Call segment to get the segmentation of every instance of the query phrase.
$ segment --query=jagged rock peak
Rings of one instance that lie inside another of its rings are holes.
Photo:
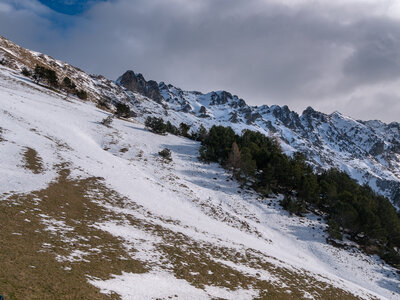
[[[326,122],[327,121],[326,116],[325,114],[315,110],[310,106],[308,106],[303,112],[300,119],[309,121],[312,119],[318,120],[322,122]]]
[[[316,112],[311,106],[309,106],[303,111],[302,115],[311,115]]]
[[[117,83],[124,87],[130,91],[139,93],[160,103],[162,102],[162,97],[160,91],[159,86],[157,82],[152,80],[146,81],[144,77],[141,73],[136,74],[131,70],[127,70],[122,76],[117,79]]]
[[[332,116],[337,117],[341,117],[344,115],[342,113],[338,111],[335,111],[329,115]]]

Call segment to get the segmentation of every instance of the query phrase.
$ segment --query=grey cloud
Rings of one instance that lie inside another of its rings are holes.
[[[344,106],[342,111],[351,112],[351,111],[356,112],[353,114],[355,118],[366,120],[374,119],[385,120],[385,119],[389,122],[394,120],[398,121],[398,117],[400,113],[400,95],[395,93],[385,92],[378,92],[372,96],[365,96],[361,97],[357,96],[352,97],[346,101],[345,100]]]
[[[24,45],[68,61],[92,73],[100,73],[115,79],[128,68],[141,72],[148,78],[166,81],[186,89],[194,89],[204,91],[224,89],[242,97],[251,104],[286,104],[299,111],[310,105],[318,108],[331,107],[331,99],[338,99],[336,109],[358,117],[363,110],[363,115],[370,117],[366,112],[374,101],[381,103],[382,98],[371,99],[371,95],[360,92],[363,88],[397,80],[400,76],[400,21],[381,16],[370,15],[369,11],[374,8],[351,3],[339,5],[307,3],[293,7],[274,1],[252,0],[173,0],[169,1],[155,0],[121,0],[97,4],[81,16],[63,20],[69,22],[68,28],[54,29],[51,20],[54,15],[31,14],[4,20],[0,11],[0,26],[12,38]],[[386,120],[396,117],[384,112],[385,108],[377,104],[379,118]],[[352,98],[355,91],[359,92],[358,105],[344,105]],[[20,23],[22,18],[24,24],[29,24],[28,34]]]
[[[363,22],[356,25],[360,31],[358,36],[354,36],[355,52],[344,62],[344,71],[347,76],[356,81],[355,84],[371,84],[382,81],[391,80],[400,76],[400,23],[386,20],[371,20],[368,22]]]

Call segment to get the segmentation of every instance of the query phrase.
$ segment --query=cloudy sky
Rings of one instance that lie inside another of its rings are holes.
[[[328,114],[336,110],[359,119],[380,119],[387,122],[400,121],[400,1],[378,0],[129,0],[64,0],[0,0],[0,34],[27,48],[46,53],[58,59],[64,60],[91,73],[102,74],[111,79],[115,79],[128,69],[143,73],[146,78],[171,83],[184,89],[201,91],[226,90],[238,95],[251,105],[269,104],[287,105],[300,113],[309,105]]]

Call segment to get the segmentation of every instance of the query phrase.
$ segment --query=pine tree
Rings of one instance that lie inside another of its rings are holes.
[[[167,121],[166,126],[166,132],[170,133],[174,135],[178,135],[179,131],[177,127],[173,125],[172,124],[170,121]]]
[[[34,74],[33,76],[34,80],[38,83],[43,80],[43,79],[45,75],[45,71],[44,67],[37,65],[36,65],[34,70]]]
[[[87,98],[87,92],[83,90],[79,90],[75,92],[77,93],[76,94],[78,98],[82,100],[86,100]]]
[[[160,118],[148,116],[145,122],[145,126],[148,128],[154,133],[162,135],[165,135],[167,130],[167,127],[162,118]]]
[[[25,67],[21,70],[23,71],[21,72],[24,76],[29,77],[33,74],[31,74],[31,71],[30,71],[26,68]]]
[[[250,148],[244,147],[241,152],[240,159],[240,168],[245,175],[250,177],[254,177],[255,175],[256,169],[257,167],[256,162],[253,158],[249,149]]]
[[[201,124],[197,132],[197,135],[196,140],[203,142],[206,137],[208,133],[206,128]]]
[[[233,173],[234,177],[238,175],[241,164],[241,160],[240,158],[241,156],[239,148],[236,142],[233,142],[232,145],[231,150],[229,154],[228,159],[226,164],[227,168],[231,169]]]
[[[65,77],[63,80],[62,85],[69,90],[74,90],[76,89],[76,85],[75,84],[69,77]]]
[[[183,123],[180,123],[179,127],[180,135],[184,136],[185,137],[189,137],[188,131],[189,132],[191,126],[187,124],[182,122]]]
[[[36,65],[34,70],[34,74],[33,76],[34,80],[38,83],[41,81],[46,81],[50,86],[54,87],[58,87],[58,79],[55,71],[38,65]]]

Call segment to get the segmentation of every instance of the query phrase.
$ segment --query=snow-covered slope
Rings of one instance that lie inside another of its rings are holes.
[[[55,71],[60,81],[65,77],[69,77],[77,85],[77,89],[82,89],[87,92],[89,101],[100,102],[98,101],[113,102],[118,101],[125,102],[130,100],[123,88],[101,75],[89,75],[78,68],[70,65],[71,64],[54,59],[48,55],[25,49],[1,36],[0,37],[0,64],[7,66],[9,68],[20,71],[25,68],[32,70],[38,65],[49,68]]]
[[[125,299],[208,299],[212,298],[233,299],[274,299],[325,298],[350,299],[354,296],[363,298],[398,299],[400,290],[396,270],[384,264],[379,258],[366,256],[349,242],[348,249],[335,248],[325,242],[325,225],[319,216],[309,215],[305,218],[291,217],[278,205],[279,198],[261,198],[253,192],[243,189],[220,166],[203,164],[197,160],[199,146],[197,142],[171,135],[161,136],[150,133],[139,123],[115,119],[110,128],[99,123],[108,114],[90,102],[84,103],[36,85],[8,67],[0,67],[0,198],[1,214],[2,262],[0,288],[3,294],[21,298],[58,298],[68,294],[80,299],[90,298],[97,292],[90,289],[98,286],[102,293],[95,296],[99,299],[113,292]],[[211,101],[221,93],[198,96],[189,104],[199,103],[212,108]],[[173,162],[169,163],[161,159],[158,152],[165,147],[171,149]],[[189,113],[182,114],[171,108],[167,115],[173,119],[184,115],[196,122],[196,114]],[[220,104],[208,114],[221,119],[226,113]],[[155,111],[158,103],[136,95],[137,101],[148,101],[147,108]],[[240,108],[240,100],[228,97],[225,110],[235,101]],[[23,284],[44,277],[45,284]],[[331,115],[331,119],[340,128],[339,116]],[[265,112],[279,109],[264,107]],[[245,124],[236,123],[237,129]],[[378,130],[380,123],[373,126]],[[17,276],[10,276],[17,270]]]

